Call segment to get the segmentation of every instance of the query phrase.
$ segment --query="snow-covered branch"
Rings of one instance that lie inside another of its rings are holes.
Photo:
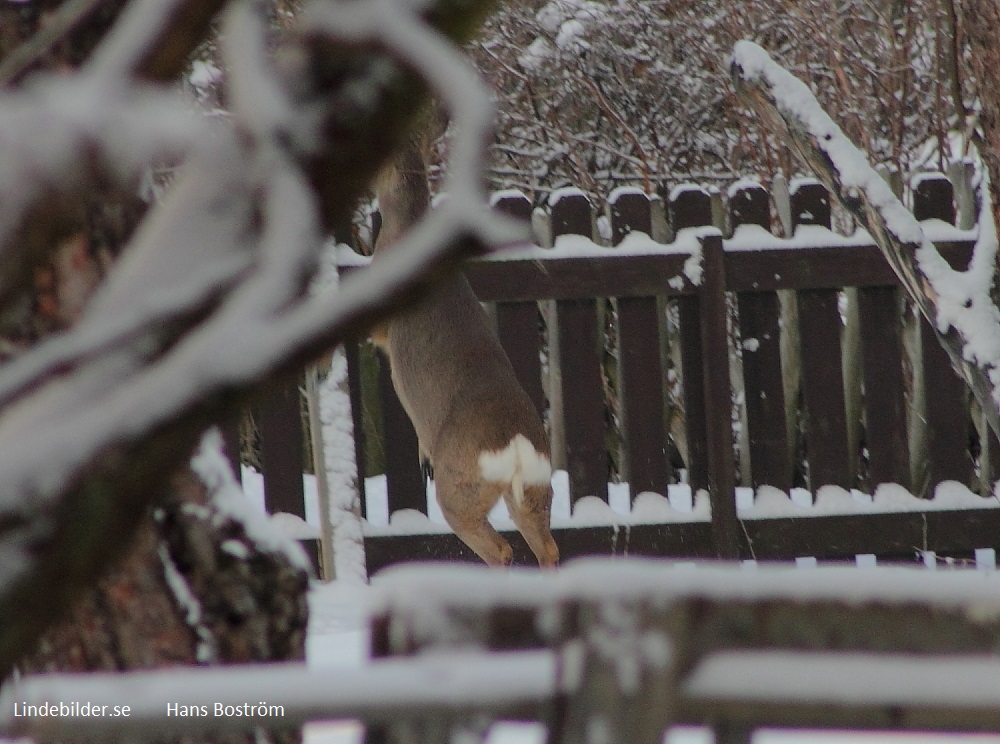
[[[228,54],[240,60],[234,74],[234,127],[206,138],[163,202],[150,215],[75,329],[24,354],[0,379],[0,397],[8,401],[0,429],[0,676],[61,602],[97,573],[156,493],[161,475],[188,456],[201,428],[245,398],[264,377],[288,372],[384,315],[429,284],[428,275],[449,266],[466,253],[521,237],[521,227],[488,213],[482,187],[482,165],[492,126],[490,99],[474,73],[438,27],[464,34],[468,14],[483,10],[447,0],[426,4],[378,0],[363,4],[317,4],[308,11],[302,29],[300,55],[378,55],[365,61],[362,79],[348,79],[308,95],[283,93],[283,72],[267,65],[263,28],[247,6],[236,7],[227,19]],[[400,134],[407,117],[392,117],[394,105],[417,106],[418,90],[399,91],[404,69],[419,75],[448,108],[457,130],[448,202],[417,227],[394,255],[330,292],[313,296],[304,291],[319,261],[324,222],[348,210]],[[120,82],[120,65],[95,64],[81,79]],[[355,100],[349,131],[330,127],[329,115],[341,115],[346,95]],[[260,90],[268,91],[266,112],[247,103]],[[28,587],[47,584],[46,597],[27,602]],[[65,571],[69,550],[79,571]],[[351,147],[358,132],[368,135],[361,146]]]
[[[971,264],[966,272],[953,271],[925,234],[920,225],[858,149],[822,109],[807,86],[773,61],[763,49],[750,42],[739,42],[734,49],[732,71],[738,93],[783,136],[799,157],[814,169],[819,178],[841,204],[867,229],[900,279],[907,294],[931,324],[959,374],[968,383],[995,433],[1000,433],[1000,311],[989,297],[997,251],[997,236],[989,203],[982,206],[979,238]],[[981,199],[989,200],[988,189],[981,188]]]

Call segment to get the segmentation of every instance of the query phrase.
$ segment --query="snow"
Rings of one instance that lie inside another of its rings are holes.
[[[558,205],[560,201],[566,198],[580,198],[586,200],[588,204],[591,202],[584,191],[577,187],[568,186],[556,189],[551,192],[548,199],[548,206],[553,209]]]
[[[489,204],[491,208],[495,208],[501,201],[508,200],[527,201],[526,197],[523,192],[517,189],[502,189],[491,193],[489,199]]]
[[[192,64],[191,72],[188,77],[188,82],[197,89],[206,89],[218,83],[222,77],[222,71],[209,61],[199,60],[195,60]]]
[[[727,198],[732,199],[742,191],[757,189],[762,189],[763,187],[758,179],[747,177],[743,177],[733,182],[727,189]]]
[[[324,463],[329,485],[330,501],[329,510],[334,550],[335,575],[345,581],[364,582],[367,576],[361,526],[357,466],[355,459],[354,438],[349,394],[347,390],[347,362],[342,347],[338,347],[333,354],[330,371],[319,387],[320,415],[324,448]]]
[[[744,700],[751,704],[782,700],[820,705],[873,707],[899,705],[956,706],[969,709],[996,707],[1000,702],[1000,693],[995,683],[996,675],[1000,674],[1000,662],[954,656],[932,659],[925,657],[865,653],[781,651],[727,651],[710,654],[696,669],[685,688],[692,694],[710,699]]]
[[[201,663],[210,664],[216,660],[217,654],[214,637],[203,621],[203,612],[200,602],[170,556],[166,545],[162,543],[157,548],[158,556],[163,567],[165,583],[174,599],[185,614],[185,622],[195,633],[198,639],[195,655],[196,660]]]
[[[609,204],[613,206],[622,198],[628,196],[646,196],[645,192],[641,187],[631,186],[616,186],[609,194],[607,200]]]
[[[815,498],[809,490],[795,487],[788,493],[767,485],[755,489],[739,487],[735,494],[738,517],[745,520],[822,517],[826,516],[903,513],[928,513],[942,511],[1000,508],[1000,497],[980,497],[958,482],[947,481],[938,485],[932,499],[921,499],[897,484],[880,484],[873,495],[832,486],[821,486]],[[579,499],[571,511],[568,473],[557,469],[552,476],[553,498],[551,526],[557,528],[605,526],[624,529],[637,525],[707,522],[712,518],[709,494],[702,489],[694,493],[687,484],[670,484],[666,495],[642,491],[631,504],[629,484],[625,483],[608,483],[609,502],[590,496]],[[411,509],[388,513],[385,475],[366,478],[367,518],[359,522],[365,536],[382,536],[408,534],[444,534],[450,532],[435,498],[433,481],[428,491],[427,514]],[[314,476],[304,475],[306,523],[291,515],[273,515],[270,520],[287,535],[299,538],[318,537],[319,523]],[[244,465],[243,474],[245,491],[257,510],[263,512],[263,499],[260,475]],[[501,499],[490,513],[490,521],[497,530],[508,531],[516,529]],[[363,576],[360,561],[350,573],[355,576]]]
[[[547,62],[552,59],[555,51],[549,41],[543,37],[538,37],[531,44],[527,46],[518,58],[518,63],[525,71],[532,72],[537,72],[542,70]]]

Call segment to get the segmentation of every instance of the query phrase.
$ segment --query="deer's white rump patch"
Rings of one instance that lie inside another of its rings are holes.
[[[552,470],[549,458],[545,455],[539,453],[525,436],[517,434],[504,449],[496,451],[485,451],[480,454],[478,460],[483,481],[511,484],[515,503],[520,503],[523,499],[523,485],[550,485]]]

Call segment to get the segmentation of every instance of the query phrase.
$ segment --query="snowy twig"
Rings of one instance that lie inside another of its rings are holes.
[[[833,195],[868,230],[901,281],[905,291],[927,319],[961,377],[969,384],[993,431],[1000,435],[1000,312],[992,302],[989,292],[997,250],[996,231],[988,203],[981,210],[980,234],[968,272],[953,271],[922,230],[920,224],[821,107],[806,85],[775,63],[758,45],[743,41],[735,46],[732,70],[738,93],[785,138],[797,155],[814,170]],[[988,189],[982,188],[982,198],[988,199]]]

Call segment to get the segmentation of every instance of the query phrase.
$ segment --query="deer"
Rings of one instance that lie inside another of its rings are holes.
[[[421,462],[433,471],[437,499],[449,527],[489,566],[508,567],[514,554],[508,541],[495,530],[486,517],[494,506],[503,497],[513,522],[544,569],[557,567],[560,553],[550,531],[552,467],[548,438],[541,418],[519,381],[484,311],[464,274],[460,270],[437,284],[417,305],[396,315],[373,331],[370,338],[388,357],[394,389],[417,432]],[[382,222],[374,247],[375,262],[392,249],[431,205],[424,158],[417,146],[411,143],[381,172],[375,186]]]

